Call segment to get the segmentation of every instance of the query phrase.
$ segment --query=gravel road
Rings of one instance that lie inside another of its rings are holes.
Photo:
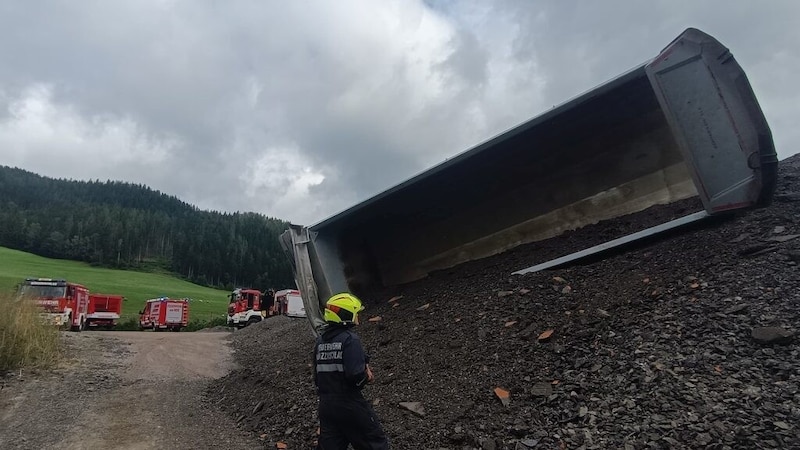
[[[0,449],[108,449],[205,448],[243,449],[264,448],[253,438],[242,434],[231,419],[219,413],[203,394],[209,381],[226,375],[233,367],[228,332],[186,333],[103,332],[67,333],[63,334],[68,358],[54,371],[45,373],[27,372],[8,374],[0,379]]]

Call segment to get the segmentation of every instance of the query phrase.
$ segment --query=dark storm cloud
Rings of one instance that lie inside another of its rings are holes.
[[[649,59],[688,26],[700,27],[728,45],[746,70],[773,129],[782,158],[794,153],[800,136],[793,124],[798,96],[792,79],[800,66],[796,50],[798,7],[792,0],[759,4],[747,1],[690,2],[686,1],[531,2],[371,1],[330,2],[98,1],[3,2],[0,8],[0,162],[49,175],[89,179],[119,179],[146,184],[208,209],[251,210],[303,223],[315,222],[412,176]]]

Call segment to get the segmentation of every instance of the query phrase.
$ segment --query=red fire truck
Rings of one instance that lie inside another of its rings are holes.
[[[305,309],[302,297],[300,291],[295,289],[283,289],[285,290],[280,290],[275,293],[275,301],[277,312],[278,314],[285,315],[289,317],[306,317]]]
[[[247,289],[237,288],[229,295],[230,301],[228,307],[228,317],[227,322],[228,326],[244,327],[250,324],[259,322],[265,317],[272,314],[272,297],[271,293],[266,295],[255,289]]]
[[[139,313],[139,325],[140,329],[150,329],[157,331],[167,329],[174,331],[179,331],[188,324],[189,306],[189,299],[174,299],[165,297],[147,300],[145,306]]]
[[[84,286],[61,279],[39,278],[27,278],[20,288],[20,295],[33,300],[43,311],[40,316],[49,323],[62,327],[68,328],[72,331],[82,331],[86,328],[89,300],[88,289]]]
[[[120,295],[100,294],[89,294],[89,304],[87,318],[87,327],[103,327],[107,329],[113,328],[117,323],[121,314],[124,297]]]

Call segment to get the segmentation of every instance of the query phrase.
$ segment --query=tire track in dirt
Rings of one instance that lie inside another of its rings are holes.
[[[0,426],[0,448],[54,448],[75,450],[105,448],[139,450],[162,448],[209,448],[242,449],[263,448],[260,444],[248,437],[243,437],[231,419],[217,411],[206,399],[203,393],[207,383],[228,373],[233,365],[228,332],[203,333],[93,332],[77,334],[65,332],[64,336],[70,356],[63,366],[49,373],[7,377],[6,388],[0,394],[3,422]]]

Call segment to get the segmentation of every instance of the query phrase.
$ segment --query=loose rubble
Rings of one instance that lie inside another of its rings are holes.
[[[415,283],[360,294],[367,303],[366,317],[381,317],[357,328],[371,356],[376,382],[365,389],[396,449],[549,449],[800,448],[800,350],[795,335],[800,324],[800,159],[798,155],[781,162],[774,205],[713,221],[603,259],[567,268],[519,276],[511,272],[701,209],[696,198],[612,220],[437,273]],[[317,439],[316,398],[310,374],[313,337],[307,320],[276,317],[233,334],[239,368],[211,385],[208,392],[231,417],[241,417],[237,426],[260,437],[268,449],[285,442],[289,449],[308,448]],[[418,402],[424,416],[401,406]],[[507,402],[498,401],[497,387],[508,393]]]

